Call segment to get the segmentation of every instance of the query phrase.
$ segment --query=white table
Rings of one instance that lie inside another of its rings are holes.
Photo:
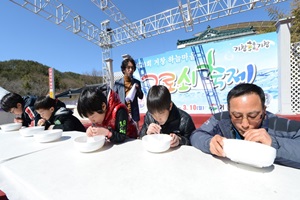
[[[71,132],[64,132],[62,138],[59,140],[54,142],[44,143],[40,143],[35,141],[33,137],[24,137],[20,135],[19,131],[15,131],[5,132],[0,130],[0,163],[4,162],[8,160],[17,158],[23,156],[49,148],[53,147],[54,146],[59,145],[72,138],[73,137],[81,135],[85,135],[85,133],[77,132],[75,131]]]
[[[231,162],[226,158],[220,159],[204,153],[190,146],[182,146],[176,149],[172,149],[164,153],[150,153],[143,149],[141,140],[136,140],[117,145],[106,143],[102,149],[92,153],[80,153],[74,148],[72,140],[68,140],[62,145],[57,145],[53,147],[4,162],[0,166],[0,187],[10,199],[37,200],[47,199],[51,200],[114,199],[142,199],[168,199],[172,200],[215,199],[225,200],[244,199],[267,200],[299,199],[300,193],[299,187],[300,177],[300,170],[277,165],[268,168],[260,169]]]

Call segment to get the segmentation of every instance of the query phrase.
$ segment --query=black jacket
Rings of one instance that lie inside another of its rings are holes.
[[[195,126],[190,115],[184,111],[176,107],[176,106],[173,102],[173,105],[168,118],[165,124],[160,126],[162,127],[161,132],[167,134],[174,133],[180,137],[181,138],[180,145],[190,145],[190,140],[189,140],[191,133],[195,130]],[[148,127],[151,123],[157,123],[154,119],[149,112],[147,112],[144,118],[144,123],[141,130],[139,135],[141,139],[146,134]]]
[[[45,129],[48,129],[50,125],[54,125],[53,129],[61,129],[64,131],[78,131],[85,132],[86,130],[84,126],[82,124],[79,119],[74,116],[72,111],[64,107],[59,107],[61,108],[57,108],[45,125]]]

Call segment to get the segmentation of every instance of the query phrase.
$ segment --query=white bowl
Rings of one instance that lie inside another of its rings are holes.
[[[18,130],[22,127],[22,123],[7,123],[9,124],[4,124],[0,125],[1,130],[4,131],[14,131]]]
[[[61,138],[63,130],[61,129],[52,129],[54,130],[50,130],[40,131],[34,134],[33,133],[34,139],[38,142],[44,143],[48,142],[51,142],[59,139],[60,138]]]
[[[74,139],[74,146],[81,152],[91,152],[95,151],[99,149],[104,145],[105,141],[105,138],[106,137],[98,135],[100,136],[89,137],[85,136],[81,136]]]
[[[150,135],[146,135],[142,137],[142,142],[145,149],[150,152],[157,153],[166,151],[170,148],[171,136],[167,134],[152,134]]]
[[[249,165],[256,167],[262,168],[263,167],[268,167],[272,165],[276,157],[276,149],[270,146],[255,142],[248,141],[235,139],[224,139],[223,142],[224,144],[223,149],[225,153],[226,157],[227,157],[233,161],[236,162]]]
[[[33,136],[33,134],[43,131],[44,131],[45,127],[43,126],[36,126],[32,127],[25,127],[20,129],[19,131],[22,136],[27,137]]]

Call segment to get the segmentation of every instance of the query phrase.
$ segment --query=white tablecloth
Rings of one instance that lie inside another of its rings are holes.
[[[86,199],[90,200],[97,199],[168,199],[172,200],[213,199],[231,200],[236,199],[265,199],[279,200],[286,199],[290,200],[299,199],[300,193],[299,187],[300,175],[300,170],[277,165],[261,169],[234,163],[225,158],[221,159],[205,154],[191,146],[182,146],[163,153],[151,153],[144,150],[141,140],[136,140],[117,145],[106,143],[102,149],[92,153],[80,153],[75,148],[72,140],[67,140],[61,145],[57,145],[50,148],[13,159],[0,164],[0,187],[10,199],[32,200],[37,199],[59,200],[66,199],[79,200]]]
[[[17,158],[29,154],[59,145],[70,139],[73,137],[81,135],[85,135],[85,133],[73,131],[71,132],[64,132],[62,137],[60,140],[52,142],[46,143],[40,143],[35,141],[33,137],[24,137],[20,135],[19,131],[16,131],[4,132],[0,130],[0,163],[1,163],[8,160]]]

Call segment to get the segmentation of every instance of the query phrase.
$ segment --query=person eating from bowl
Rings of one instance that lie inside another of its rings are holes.
[[[66,108],[64,103],[57,99],[54,99],[48,96],[41,96],[36,99],[36,100],[34,104],[34,107],[37,113],[40,115],[41,119],[40,118],[36,126],[44,126],[46,131],[47,130],[56,129],[61,129],[64,131],[78,131],[85,132],[86,130],[84,126],[82,124],[79,119],[74,116],[72,111]]]
[[[28,127],[31,126],[35,126],[40,118],[39,114],[35,111],[34,107],[34,103],[35,103],[37,97],[33,95],[20,96],[19,94],[12,92],[4,95],[1,100],[0,105],[2,109],[6,112],[9,112],[15,115],[14,122],[17,123],[22,123],[22,126]]]
[[[272,113],[266,111],[264,91],[257,85],[249,83],[241,83],[230,90],[227,96],[228,111],[215,114],[208,119],[202,126],[193,132],[190,138],[192,145],[204,152],[218,156],[225,157],[223,149],[223,139],[227,138],[234,139],[239,139],[257,142],[273,147],[278,151],[275,159],[275,163],[296,168],[300,168],[300,122],[279,117]]]
[[[190,115],[184,111],[176,107],[176,106],[171,100],[171,95],[167,87],[160,85],[155,85],[150,88],[147,97],[147,108],[148,110],[144,118],[144,123],[140,132],[140,138],[146,135],[153,134],[158,134],[162,133],[165,134],[169,134],[172,138],[170,146],[175,147],[181,145],[190,145],[189,138],[191,134],[195,129],[194,123]]]
[[[102,135],[108,138],[110,142],[115,143],[120,143],[124,142],[127,138],[137,138],[138,130],[135,122],[131,118],[128,112],[126,105],[121,103],[118,94],[111,90],[109,92],[107,97],[103,94],[101,88],[91,87],[85,87],[82,91],[78,100],[77,107],[78,112],[81,117],[87,117],[91,121],[92,125],[87,129],[86,133],[88,137],[90,137],[98,135]]]

